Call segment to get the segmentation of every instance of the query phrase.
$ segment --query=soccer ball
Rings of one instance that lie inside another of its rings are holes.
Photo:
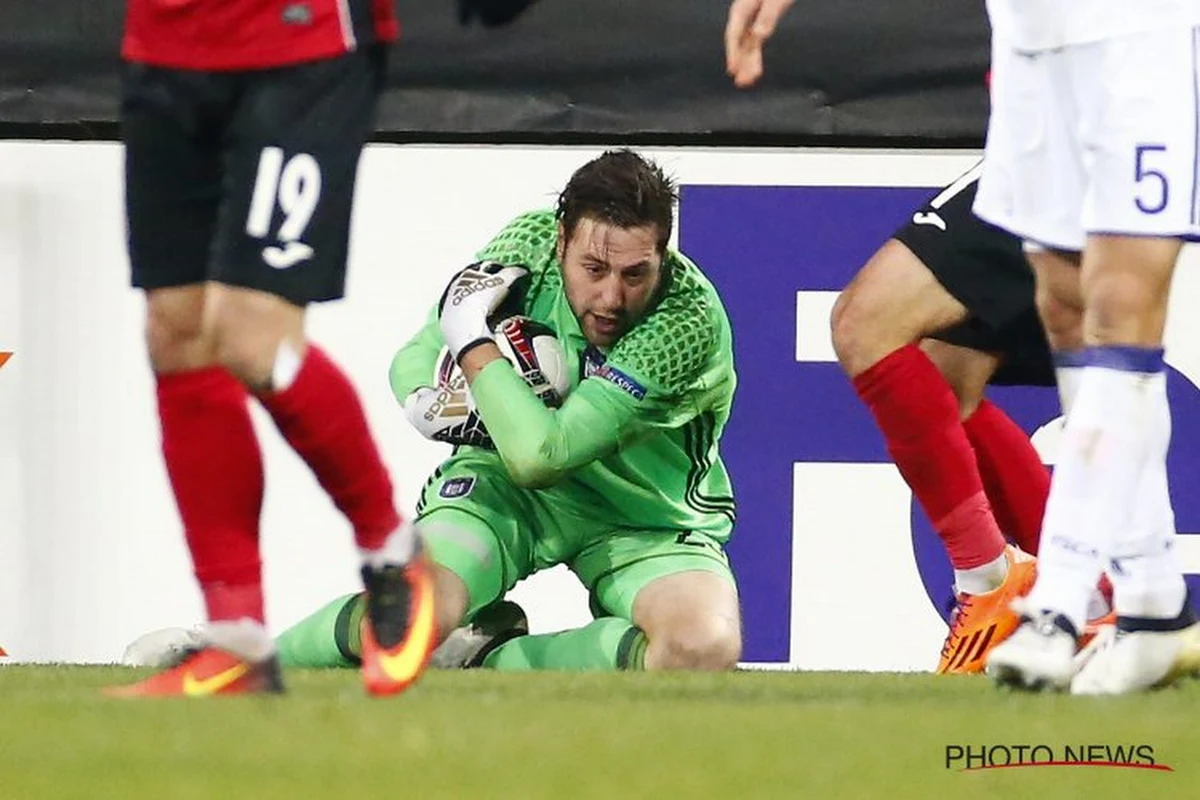
[[[497,346],[516,371],[548,407],[558,408],[571,388],[565,352],[553,330],[546,325],[526,316],[515,315],[502,319],[491,326]],[[475,404],[461,369],[447,349],[443,348],[436,365],[434,378],[435,386],[449,387],[457,394],[461,392],[469,413],[475,412]]]

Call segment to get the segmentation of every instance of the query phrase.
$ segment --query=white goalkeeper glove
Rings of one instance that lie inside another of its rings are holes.
[[[403,402],[403,408],[407,419],[425,438],[454,445],[469,445],[494,449],[492,441],[466,390],[466,380],[459,374],[458,387],[444,384],[434,387],[420,387],[408,395]]]
[[[526,268],[518,266],[507,266],[496,262],[484,261],[467,266],[452,278],[439,303],[439,324],[443,339],[456,361],[461,364],[462,355],[476,346],[495,340],[489,324],[489,318],[506,299],[517,282],[529,274]]]

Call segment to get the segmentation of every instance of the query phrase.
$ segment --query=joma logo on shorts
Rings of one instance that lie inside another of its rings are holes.
[[[311,9],[307,3],[292,3],[285,7],[281,15],[281,19],[285,24],[298,25],[308,25],[312,23],[313,16]]]

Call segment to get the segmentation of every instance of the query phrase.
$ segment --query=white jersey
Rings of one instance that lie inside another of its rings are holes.
[[[1036,52],[1106,40],[1128,34],[1166,28],[1200,26],[1200,0],[986,0],[993,36],[1005,40],[1018,52]]]
[[[1200,231],[1200,154],[1196,128],[1200,113],[1200,31],[1191,26],[1171,26],[1032,53],[1013,49],[1001,37],[993,37],[991,96],[992,102],[983,171],[974,205],[977,215],[1034,243],[1063,250],[1083,251],[1089,234],[1194,238]],[[1089,0],[1071,0],[1082,7]]]

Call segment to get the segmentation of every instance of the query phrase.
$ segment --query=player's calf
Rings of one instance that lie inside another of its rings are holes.
[[[300,369],[304,352],[304,309],[270,293],[247,289],[214,285],[209,292],[205,321],[206,334],[212,339],[216,359],[246,385],[257,391],[281,391],[289,387]]]

